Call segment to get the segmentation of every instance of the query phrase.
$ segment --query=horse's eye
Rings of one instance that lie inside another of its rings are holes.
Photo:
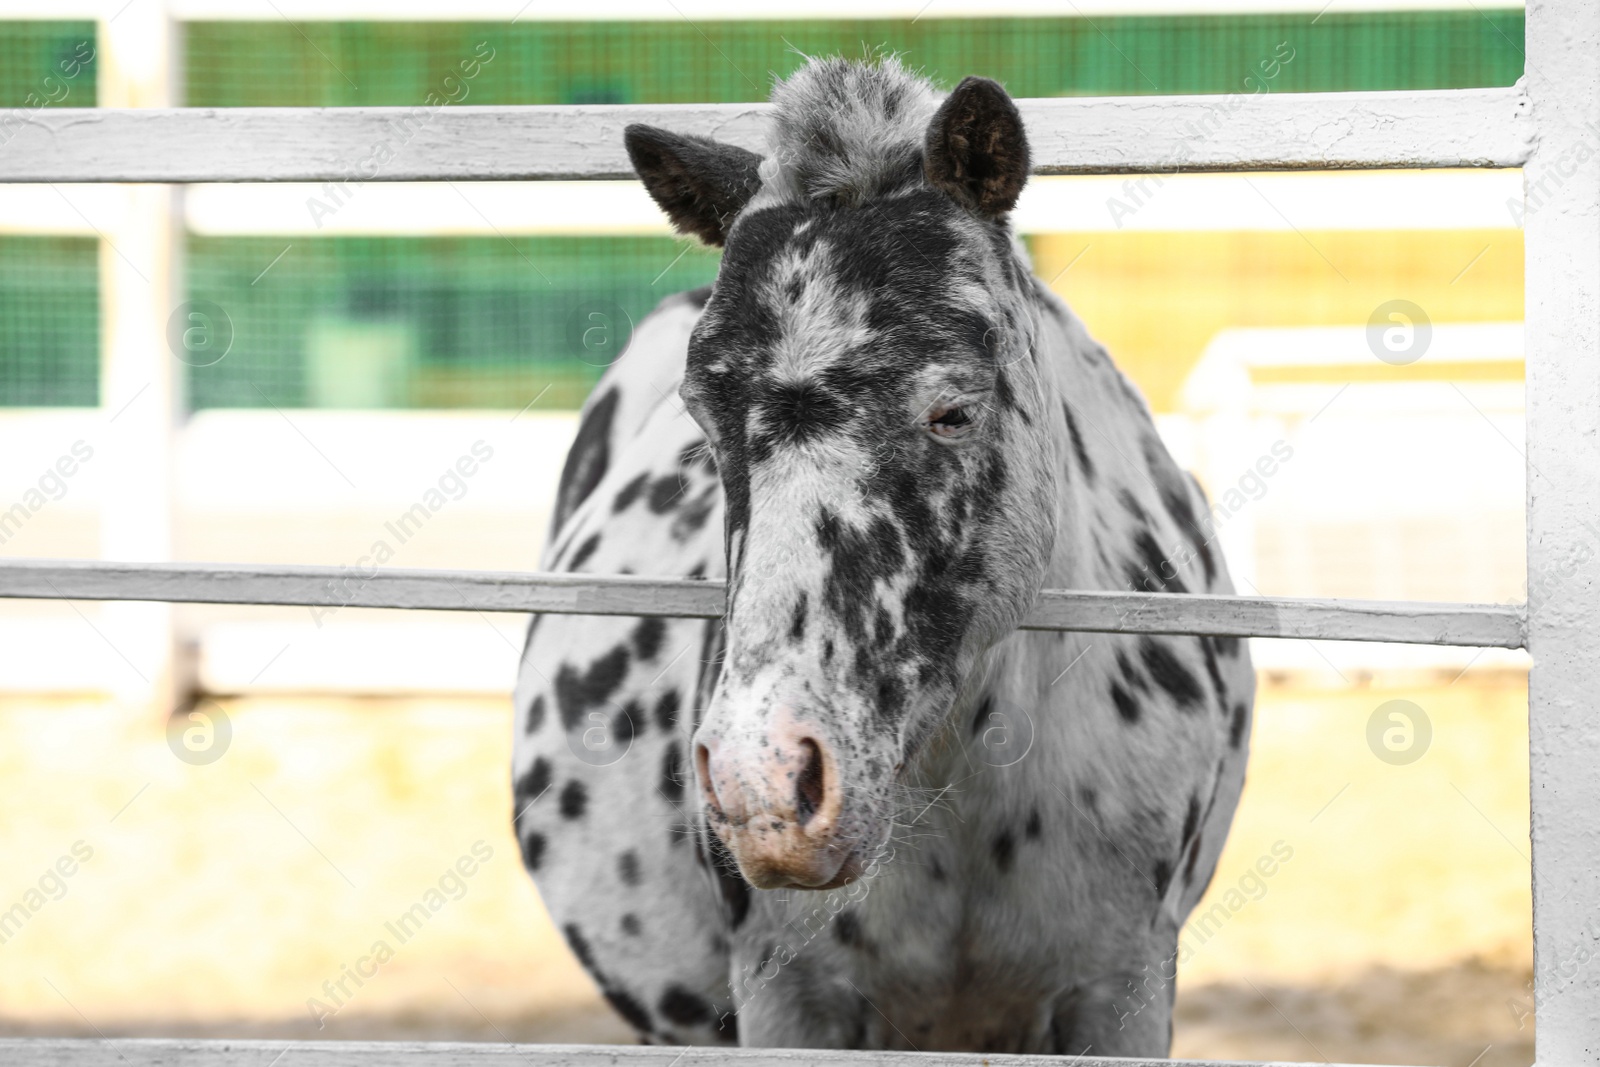
[[[952,405],[937,407],[931,410],[928,425],[931,432],[940,437],[954,437],[971,424],[971,417],[965,409],[959,406]]]

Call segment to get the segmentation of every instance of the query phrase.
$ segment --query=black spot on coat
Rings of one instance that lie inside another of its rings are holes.
[[[653,1029],[651,1017],[642,1004],[628,992],[612,986],[602,984],[602,992],[605,998],[620,1015],[643,1036],[649,1036]]]
[[[522,818],[531,803],[544,794],[551,784],[552,776],[552,767],[548,759],[542,756],[536,758],[527,773],[515,785],[515,804],[514,817]]]
[[[569,571],[576,571],[593,556],[600,544],[601,536],[598,532],[593,534],[584,541],[580,545],[565,565],[565,569]]]
[[[1062,408],[1072,449],[1079,465],[1083,470],[1087,478],[1092,482],[1095,477],[1095,467],[1087,451],[1076,421],[1070,407],[1063,401]]]
[[[650,478],[650,474],[646,472],[638,475],[627,483],[618,492],[613,501],[612,509],[614,513],[620,513],[628,508],[639,498]]]
[[[1232,749],[1238,750],[1242,742],[1248,718],[1248,706],[1243,702],[1238,702],[1233,707],[1229,731],[1229,744]]]
[[[532,735],[542,726],[546,715],[546,700],[544,694],[537,695],[530,706],[525,723],[525,735]]]
[[[681,697],[676,689],[669,689],[661,695],[656,704],[654,714],[657,724],[662,731],[669,733],[677,728],[680,703]]]
[[[663,619],[656,617],[641,618],[632,635],[632,641],[634,652],[640,661],[648,661],[654,659],[660,652],[666,633],[666,624]]]
[[[570,820],[580,818],[586,810],[588,798],[588,791],[581,781],[573,779],[564,786],[559,796],[559,810],[562,817]]]
[[[541,864],[547,845],[546,836],[537,832],[529,832],[521,842],[521,851],[525,868],[530,872],[536,872]]]
[[[1137,723],[1141,716],[1141,707],[1120,683],[1113,682],[1110,691],[1112,701],[1119,715],[1124,722],[1131,724]]]
[[[620,394],[618,389],[614,386],[586,408],[574,441],[567,455],[558,489],[555,513],[552,520],[552,537],[559,531],[579,505],[586,499],[603,478],[609,466],[609,441]]]
[[[664,992],[657,1005],[659,1012],[672,1023],[683,1026],[705,1025],[711,1022],[715,1014],[709,1002],[679,985],[674,984]]]
[[[609,700],[622,683],[626,675],[629,661],[629,652],[625,646],[619,645],[592,662],[586,671],[581,674],[569,664],[564,664],[559,668],[554,684],[556,699],[564,729],[569,731],[581,725],[589,725],[584,715],[588,710]]]
[[[1193,710],[1203,701],[1203,693],[1198,680],[1172,651],[1168,645],[1154,638],[1146,637],[1140,640],[1140,651],[1141,659],[1152,681],[1169,694],[1181,710]]]
[[[685,487],[680,474],[674,473],[660,477],[652,483],[649,490],[648,503],[650,510],[656,514],[665,514],[673,508],[679,500]]]

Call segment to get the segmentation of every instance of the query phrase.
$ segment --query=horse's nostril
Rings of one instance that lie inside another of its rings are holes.
[[[797,820],[802,827],[808,824],[822,805],[825,789],[825,770],[820,749],[816,742],[808,738],[799,742],[804,758],[804,763],[798,776],[796,804]]]

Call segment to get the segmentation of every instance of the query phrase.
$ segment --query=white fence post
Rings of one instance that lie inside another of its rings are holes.
[[[1600,655],[1600,502],[1600,6],[1592,0],[1531,0],[1528,6],[1526,72],[1540,137],[1526,170],[1526,289],[1529,643],[1534,665],[1530,678],[1530,750],[1537,1060],[1546,1067],[1592,1064],[1600,1053],[1600,826],[1600,724],[1596,717],[1596,662]]]
[[[181,407],[182,367],[168,349],[165,337],[168,317],[181,298],[181,186],[127,185],[120,219],[102,235],[100,254],[102,329],[101,406],[106,423],[100,453],[104,489],[100,518],[101,557],[156,562],[173,558],[173,435]],[[99,104],[108,107],[170,107],[177,103],[175,26],[161,0],[144,0],[121,9],[99,25],[98,62]],[[102,608],[104,635],[126,664],[115,693],[123,702],[162,714],[172,711],[178,689],[172,604],[119,603]]]

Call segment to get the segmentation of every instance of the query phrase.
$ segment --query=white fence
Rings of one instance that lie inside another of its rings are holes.
[[[1205,96],[1021,101],[1039,173],[1101,173],[1200,170],[1435,167],[1521,167],[1539,206],[1527,216],[1528,575],[1535,594],[1526,608],[1048,591],[1027,625],[1037,628],[1341,639],[1528,648],[1535,661],[1530,683],[1533,870],[1538,1060],[1546,1067],[1591,1063],[1600,1040],[1600,977],[1593,924],[1600,908],[1600,734],[1592,713],[1595,661],[1600,645],[1600,556],[1585,530],[1600,504],[1600,162],[1589,125],[1600,112],[1600,7],[1591,0],[1534,0],[1528,8],[1526,77],[1514,88],[1441,92],[1280,95],[1246,98],[1219,132],[1196,145],[1182,132],[1221,102]],[[127,182],[338,181],[353,175],[368,146],[408,116],[407,109],[119,109],[37,111],[0,156],[0,180],[11,182]],[[0,563],[0,597],[376,606],[452,610],[717,616],[723,588],[714,583],[633,578],[392,570],[333,597],[325,586],[334,568],[36,561]],[[445,108],[419,131],[377,181],[603,179],[628,175],[620,134],[626,122],[645,121],[755,146],[766,108],[760,105],[637,107]],[[303,1045],[299,1057],[320,1062],[475,1062],[511,1054],[542,1067],[590,1062],[892,1063],[904,1057],[888,1054],[615,1050],[614,1049]],[[164,1063],[245,1063],[266,1053],[245,1043],[159,1042],[137,1044]],[[93,1042],[0,1042],[8,1062],[112,1062],[121,1054]],[[971,1056],[930,1058],[970,1065]]]

